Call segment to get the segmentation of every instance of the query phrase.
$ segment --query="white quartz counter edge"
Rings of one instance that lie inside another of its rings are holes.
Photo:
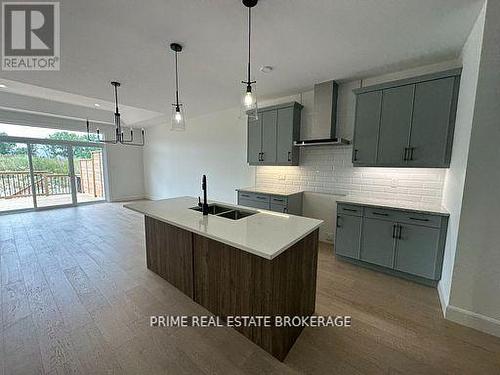
[[[270,260],[274,259],[286,250],[319,228],[319,227],[324,221],[315,219],[318,223],[311,229],[305,232],[277,250],[270,255],[262,252],[256,249],[239,244],[218,236],[204,232],[161,216],[147,212],[133,207],[133,203],[131,204],[125,204],[123,207],[152,218],[180,228],[197,234],[217,241],[231,246],[261,257]],[[209,204],[217,203],[226,206],[236,208],[234,209],[240,208],[248,210],[249,208],[245,206],[237,206],[225,203],[209,201]],[[266,210],[255,209],[251,208],[251,209],[260,213],[266,213]]]
[[[371,199],[369,198],[365,200],[362,198],[355,198],[344,197],[337,199],[337,203],[342,203],[369,207],[380,208],[393,209],[412,212],[419,213],[424,213],[437,215],[442,216],[450,216],[449,212],[443,207],[437,207],[429,205],[424,204],[420,205],[405,204],[404,202],[387,202],[389,201]]]
[[[304,192],[303,190],[289,191],[285,191],[275,190],[263,188],[239,188],[235,190],[239,192],[259,193],[269,195],[285,196],[289,196],[297,194],[300,194]]]

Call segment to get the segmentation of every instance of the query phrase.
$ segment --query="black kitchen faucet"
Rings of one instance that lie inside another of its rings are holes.
[[[204,216],[208,215],[208,211],[207,194],[207,186],[206,175],[203,175],[202,180],[203,199],[203,203],[201,203],[201,201],[200,197],[198,197],[199,203],[198,201],[198,206],[202,208],[202,212]]]

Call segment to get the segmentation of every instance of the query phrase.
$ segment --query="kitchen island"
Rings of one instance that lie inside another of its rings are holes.
[[[147,268],[156,273],[222,320],[235,316],[311,316],[315,309],[316,279],[318,244],[318,229],[323,221],[262,210],[250,210],[244,207],[212,202],[209,215],[203,216],[197,206],[198,201],[192,197],[181,197],[164,200],[131,203],[124,206],[145,215],[146,249]],[[304,327],[285,327],[272,324],[268,326],[243,326],[234,328],[278,359],[283,361]]]

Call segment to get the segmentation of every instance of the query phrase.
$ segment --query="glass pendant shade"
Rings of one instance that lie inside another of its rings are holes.
[[[175,103],[172,107],[171,126],[171,130],[178,131],[184,131],[185,129],[185,115],[184,106],[181,104],[176,105]]]
[[[247,85],[242,97],[241,104],[241,117],[248,116],[249,119],[254,120],[258,120],[258,107],[257,100],[256,89],[255,85]]]

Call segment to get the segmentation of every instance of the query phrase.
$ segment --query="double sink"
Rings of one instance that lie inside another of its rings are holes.
[[[233,220],[237,220],[253,215],[257,213],[256,211],[242,210],[216,204],[208,204],[208,214]],[[189,208],[195,211],[202,212],[202,207],[196,207]]]

